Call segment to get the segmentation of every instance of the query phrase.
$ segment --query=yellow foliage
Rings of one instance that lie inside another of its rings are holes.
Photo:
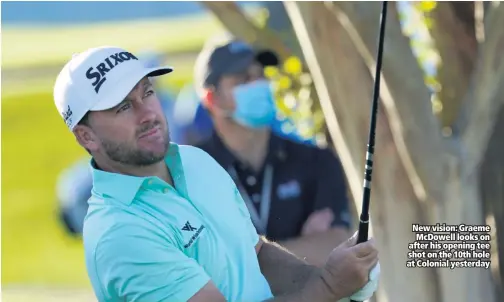
[[[301,74],[302,70],[302,65],[301,61],[298,57],[292,56],[285,60],[283,68],[286,73],[290,75],[297,76]]]
[[[430,12],[434,9],[435,9],[437,5],[436,1],[422,1],[417,4],[419,9],[420,10],[426,13]]]
[[[309,73],[303,73],[303,63],[297,56],[291,56],[282,63],[280,68],[269,66],[264,68],[264,76],[272,82],[279,117],[285,117],[291,120],[297,129],[299,135],[305,138],[310,137],[319,132],[323,126],[324,121],[324,117],[320,109],[313,111],[313,100],[311,99],[312,91],[312,80]],[[291,126],[287,127],[284,123],[281,127],[286,133],[297,130]],[[317,121],[313,119],[318,112]]]
[[[277,109],[281,114],[285,116],[289,116],[292,115],[292,112],[285,102],[277,102]]]
[[[436,114],[437,114],[441,113],[443,109],[443,105],[442,103],[437,96],[433,96],[431,99],[433,113]]]
[[[290,78],[286,76],[281,76],[278,81],[279,87],[279,88],[283,90],[287,90],[287,89],[291,88],[292,84],[292,82]]]
[[[261,28],[265,28],[269,19],[270,15],[269,14],[269,10],[266,8],[263,8],[259,9],[254,19],[253,17],[252,19],[257,27]]]
[[[432,29],[433,23],[433,19],[431,18],[425,17],[424,22],[426,27],[430,29],[431,27]]]
[[[275,78],[279,75],[279,71],[277,67],[273,66],[266,66],[264,69],[264,71],[265,77],[271,80]]]
[[[437,80],[435,76],[430,75],[426,75],[424,79],[425,80],[425,84],[432,89],[437,92],[441,89],[440,84]]]

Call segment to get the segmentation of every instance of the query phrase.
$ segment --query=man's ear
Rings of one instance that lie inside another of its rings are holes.
[[[203,105],[208,109],[210,109],[212,107],[213,107],[215,99],[215,93],[213,89],[209,88],[208,88],[204,90],[203,95]]]
[[[86,125],[76,125],[73,130],[73,132],[78,142],[82,147],[91,152],[97,150],[99,146],[98,142],[99,142],[97,137],[91,127],[90,127]]]

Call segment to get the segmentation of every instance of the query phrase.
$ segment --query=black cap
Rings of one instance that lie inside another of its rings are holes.
[[[224,45],[205,48],[198,57],[195,68],[195,81],[194,85],[197,90],[202,90],[210,86],[216,85],[223,75],[240,73],[246,70],[254,60],[265,66],[276,66],[280,63],[277,56],[272,50],[254,50],[251,46],[244,42],[239,40],[234,40]]]

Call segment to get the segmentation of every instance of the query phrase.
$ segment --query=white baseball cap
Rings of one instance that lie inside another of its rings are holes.
[[[169,66],[150,68],[133,54],[119,47],[105,46],[104,47],[92,48],[73,56],[71,60],[63,67],[56,80],[54,87],[54,101],[58,111],[71,131],[88,111],[100,111],[110,109],[121,103],[139,81],[146,76],[151,77],[159,76],[172,72],[173,68]]]

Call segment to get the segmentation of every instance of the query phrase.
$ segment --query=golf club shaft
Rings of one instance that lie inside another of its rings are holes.
[[[369,135],[367,147],[365,170],[365,174],[363,186],[363,191],[362,208],[360,218],[358,233],[357,243],[367,242],[368,238],[369,220],[369,211],[371,187],[373,160],[375,141],[375,136],[377,113],[379,94],[383,49],[387,10],[387,1],[383,1],[380,22],[380,27],[378,39],[378,45],[374,86],[373,95]],[[358,301],[351,300],[351,302],[356,302]]]

